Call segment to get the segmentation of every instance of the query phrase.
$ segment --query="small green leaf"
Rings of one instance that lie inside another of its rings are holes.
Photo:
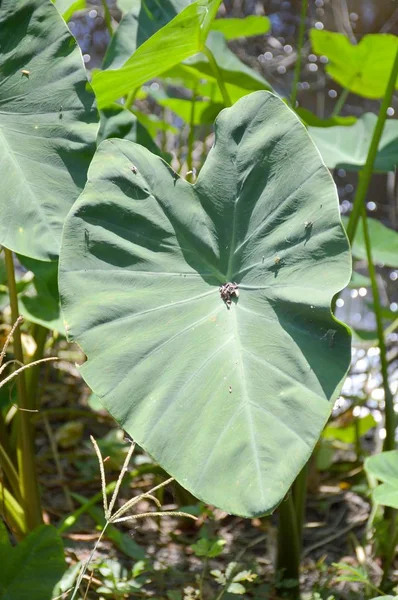
[[[380,453],[366,458],[365,463],[365,470],[384,483],[388,483],[398,488],[398,450],[393,450]]]
[[[244,594],[246,590],[244,586],[242,584],[233,582],[228,586],[227,590],[229,593],[234,594],[240,595]]]
[[[398,37],[391,34],[370,34],[363,36],[356,46],[352,44],[344,34],[323,30],[311,29],[310,34],[313,50],[317,55],[326,55],[329,61],[326,67],[327,73],[344,88],[364,97],[378,99],[384,96],[398,46]]]
[[[365,113],[351,126],[338,126],[326,128],[322,127],[309,127],[308,131],[319,150],[325,163],[330,169],[337,168],[343,168],[348,171],[358,171],[365,165],[368,151],[378,116],[372,113]],[[378,172],[393,171],[398,164],[398,119],[388,119],[385,124],[375,161],[374,170]]]
[[[270,20],[266,16],[251,15],[244,18],[226,18],[214,20],[211,26],[211,30],[218,31],[223,34],[226,39],[229,40],[235,39],[241,37],[246,37],[262,35],[268,32],[271,26]]]
[[[351,423],[343,428],[341,425],[328,425],[323,432],[322,435],[325,439],[333,439],[338,440],[344,443],[351,444],[355,443],[357,432],[355,423]],[[368,415],[357,420],[358,434],[360,437],[364,435],[369,431],[376,426],[376,421],[372,415]]]
[[[99,109],[104,108],[119,98],[142,85],[148,80],[161,74],[178,63],[200,51],[203,47],[211,22],[210,17],[218,7],[221,0],[198,0],[192,4],[186,7],[169,22],[138,47],[123,65],[116,69],[96,72],[93,76],[92,82],[97,98]]]

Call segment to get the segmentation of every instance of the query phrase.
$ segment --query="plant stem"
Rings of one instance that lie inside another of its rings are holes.
[[[27,527],[30,531],[42,523],[42,518],[39,493],[36,472],[33,432],[29,413],[22,409],[30,409],[25,380],[25,372],[16,377],[19,410],[18,421],[17,457],[20,485],[20,491],[25,510]],[[12,252],[8,249],[4,248],[5,263],[7,275],[12,322],[16,322],[19,316],[18,302],[16,286],[14,265]],[[16,328],[14,335],[14,354],[17,361],[23,362],[23,355],[20,329]]]
[[[294,109],[296,105],[297,93],[297,88],[300,78],[301,73],[302,57],[302,51],[303,47],[305,30],[307,10],[308,10],[308,0],[301,0],[301,8],[299,29],[297,47],[297,58],[295,66],[291,95],[290,103],[293,109]]]
[[[19,503],[21,502],[20,489],[20,484],[18,474],[13,463],[11,459],[7,453],[1,442],[0,445],[0,466],[4,473],[7,478],[9,486],[15,498]]]
[[[372,175],[377,152],[387,115],[387,110],[390,105],[395,88],[398,72],[398,51],[397,51],[387,86],[385,95],[381,105],[376,125],[373,134],[364,169],[360,172],[358,185],[355,196],[352,210],[347,227],[347,233],[351,245],[354,239],[361,211],[361,206],[364,204],[368,188]]]
[[[347,98],[350,92],[349,88],[344,88],[341,93],[338,99],[332,112],[331,117],[337,117],[339,114],[344,105]]]
[[[38,386],[39,382],[40,368],[41,365],[37,365],[32,367],[28,372],[27,376],[29,404],[32,409],[38,408],[37,395]],[[48,333],[48,329],[40,325],[37,325],[35,338],[36,344],[36,350],[32,358],[32,362],[36,362],[43,358],[44,355],[45,345]]]
[[[104,12],[104,19],[106,26],[107,30],[111,38],[113,35],[112,22],[112,18],[107,4],[107,0],[102,0],[102,4]]]
[[[188,173],[190,173],[189,179],[192,183],[193,177],[192,171],[193,169],[193,150],[195,135],[195,127],[194,123],[195,119],[196,90],[194,89],[193,94],[191,101],[191,108],[188,141],[187,161],[187,165]]]
[[[295,509],[297,525],[297,532],[300,548],[301,551],[302,541],[302,533],[304,520],[305,510],[305,506],[307,491],[308,467],[308,462],[303,468],[297,477],[293,485],[293,497]]]
[[[296,586],[289,588],[289,600],[298,600],[300,595],[299,590],[300,541],[298,532],[297,521],[297,517],[292,493],[289,493],[279,507],[278,545],[277,556],[277,563],[276,567],[277,571],[282,572],[283,579],[291,579],[297,582]]]
[[[388,551],[387,555],[385,558],[383,566],[383,574],[382,579],[380,585],[380,589],[384,591],[386,586],[389,582],[389,574],[390,568],[394,558],[395,554],[396,547],[398,543],[398,533],[397,518],[396,513],[393,518],[391,537],[391,542]]]
[[[368,267],[371,284],[378,339],[378,344],[380,351],[381,370],[385,400],[385,418],[386,436],[383,446],[383,450],[392,450],[395,446],[395,429],[396,423],[393,399],[388,380],[388,366],[386,345],[385,343],[381,309],[380,297],[377,283],[375,267],[372,260],[371,243],[367,220],[366,208],[364,203],[361,204],[361,214],[363,226],[364,239],[367,257]]]
[[[206,573],[207,569],[208,561],[208,557],[206,556],[204,560],[204,563],[202,572],[199,585],[199,599],[202,600],[203,600],[203,586]]]
[[[216,79],[222,96],[224,101],[224,103],[227,107],[232,105],[231,100],[225,85],[221,71],[213,54],[208,47],[205,46],[203,51],[207,58],[213,71],[215,78]]]
[[[8,524],[18,540],[21,540],[28,532],[26,521],[26,516],[24,510],[14,497],[0,481],[0,488],[1,514],[6,522]]]

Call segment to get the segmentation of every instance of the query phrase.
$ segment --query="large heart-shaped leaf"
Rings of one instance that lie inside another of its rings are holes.
[[[6,600],[51,600],[53,588],[62,575],[65,569],[65,565],[62,539],[54,527],[47,525],[40,526],[29,534],[23,541],[13,548],[8,539],[8,535],[4,525],[0,519],[0,555],[2,567],[0,571],[0,597]]]
[[[86,88],[87,82],[81,54],[65,23],[52,3],[39,0],[2,0],[0,7],[0,244],[21,254],[41,260],[52,260],[58,256],[63,219],[85,184],[88,166],[94,152],[97,114],[93,104],[94,96]]]
[[[359,118],[356,123],[351,126],[336,126],[327,128],[315,126],[307,129],[318,148],[326,165],[330,168],[343,168],[349,171],[357,171],[365,165],[368,151],[377,120],[377,115],[370,113],[366,113]],[[385,172],[395,169],[398,164],[398,120],[388,119],[385,124],[375,160],[374,171]]]
[[[350,361],[350,334],[330,313],[330,300],[350,279],[350,257],[346,237],[340,221],[335,185],[301,122],[281,100],[268,92],[255,92],[220,114],[216,122],[216,141],[194,186],[179,178],[166,163],[138,145],[120,139],[102,142],[91,165],[88,184],[70,213],[65,226],[60,265],[60,293],[67,331],[81,346],[89,359],[81,368],[84,378],[125,430],[191,493],[232,513],[247,515],[263,514],[275,508],[310,455],[331,410]]]
[[[198,0],[185,8],[163,27],[155,32],[150,38],[145,40],[119,68],[96,72],[93,77],[93,86],[96,93],[99,108],[103,108],[132,90],[138,88],[148,80],[159,75],[176,64],[200,51],[203,47],[211,24],[221,0]],[[133,28],[131,32],[134,41],[137,31]],[[116,65],[121,61],[118,57]]]
[[[384,96],[398,46],[398,37],[391,34],[367,34],[355,45],[351,44],[348,38],[344,34],[323,30],[311,29],[310,34],[313,49],[316,54],[327,56],[329,62],[326,67],[327,73],[342,86],[359,95],[369,98],[380,98]]]

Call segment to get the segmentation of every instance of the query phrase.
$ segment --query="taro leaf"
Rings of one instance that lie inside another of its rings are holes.
[[[241,37],[246,37],[262,35],[268,32],[271,26],[270,21],[266,16],[251,15],[244,18],[232,18],[218,19],[214,20],[211,26],[211,29],[221,32],[227,40],[235,39]]]
[[[351,444],[355,443],[357,436],[364,436],[368,431],[376,426],[376,421],[371,414],[357,420],[357,423],[352,422],[344,426],[339,423],[329,425],[323,430],[322,437],[326,439],[333,439],[338,440],[344,443]]]
[[[120,97],[139,87],[150,79],[159,75],[176,64],[200,51],[203,47],[211,24],[221,0],[199,0],[187,6],[168,23],[143,42],[119,68],[96,72],[93,76],[92,82],[97,98],[99,108],[104,108]]]
[[[65,335],[65,331],[60,309],[58,287],[58,261],[54,262],[49,262],[39,261],[19,255],[19,259],[23,266],[33,273],[34,277],[31,285],[24,290],[19,296],[20,312],[27,320],[45,327],[59,332]]]
[[[103,65],[103,69],[117,69],[123,65],[137,49],[155,33],[170,22],[175,16],[192,3],[192,0],[145,0],[144,4],[141,0],[136,0],[127,13],[123,17],[110,43],[104,58]]]
[[[330,168],[343,168],[349,171],[357,171],[365,165],[368,151],[377,119],[377,115],[370,113],[366,113],[358,119],[353,126],[339,126],[327,128],[315,127],[309,127],[308,131],[319,150],[326,165]],[[386,121],[376,157],[374,171],[385,172],[394,170],[398,163],[398,120],[391,119]]]
[[[326,119],[322,119],[313,113],[311,111],[301,107],[298,107],[294,109],[296,113],[302,120],[307,126],[311,126],[317,128],[326,128],[338,126],[350,126],[356,124],[357,118],[353,116],[332,116]]]
[[[368,474],[373,476],[378,480],[382,482],[373,492],[373,500],[379,504],[392,507],[398,509],[398,450],[393,450],[380,453],[367,458],[365,461],[365,468]]]
[[[202,101],[196,100],[193,115],[193,124],[195,125],[212,124],[219,113],[224,107],[224,105],[220,103],[214,103],[204,100]],[[191,100],[185,100],[178,98],[170,98],[166,97],[157,99],[158,104],[172,111],[184,121],[190,123],[192,116],[192,104]]]
[[[372,250],[372,257],[374,262],[395,268],[398,268],[398,232],[385,226],[378,220],[369,217],[367,218]],[[367,259],[366,249],[363,234],[363,229],[361,224],[359,224],[353,244],[352,251],[354,257],[360,259]],[[342,221],[345,227],[348,225],[348,218],[343,216]]]
[[[52,3],[39,0],[4,0],[0,5],[0,218],[0,244],[21,254],[41,260],[53,260],[58,256],[63,219],[85,184],[88,166],[94,152],[97,114],[93,104],[94,95],[86,90],[87,82],[81,54],[65,23]]]
[[[101,143],[103,140],[111,138],[119,138],[133,141],[148,148],[152,153],[162,155],[160,150],[144,126],[139,121],[135,115],[118,104],[112,104],[111,106],[100,111],[100,125],[97,138],[97,144]]]
[[[391,34],[367,34],[356,45],[352,45],[347,37],[342,34],[324,30],[311,29],[310,34],[313,49],[316,54],[327,56],[329,62],[326,66],[327,73],[343,87],[361,96],[378,99],[384,96],[396,53],[398,49],[398,37]]]
[[[235,85],[248,91],[265,90],[272,90],[270,84],[258,73],[253,69],[243,63],[229,48],[223,35],[219,32],[215,31],[211,31],[208,36],[206,43],[206,47],[211,51],[221,72],[224,83]],[[184,64],[197,70],[201,76],[214,78],[214,73],[208,60],[204,54],[199,54],[186,60]]]
[[[0,544],[1,565],[0,576],[0,597],[5,600],[51,600],[53,588],[61,577],[65,569],[65,564],[62,540],[56,529],[49,525],[43,525],[37,528],[15,547],[10,546],[4,536],[5,527],[0,520],[0,531],[1,535]]]
[[[68,22],[76,11],[86,8],[86,0],[52,0],[65,21]]]
[[[84,378],[123,428],[192,494],[231,513],[248,516],[264,514],[277,506],[309,457],[328,417],[350,362],[350,333],[330,313],[330,300],[350,279],[350,257],[346,237],[340,221],[336,191],[329,173],[300,121],[280,99],[264,91],[241,98],[233,107],[221,112],[216,122],[216,141],[194,186],[182,179],[164,162],[140,146],[124,140],[108,140],[101,144],[90,168],[88,184],[66,220],[60,266],[60,294],[68,335],[79,343],[89,360],[80,367]],[[239,297],[232,296],[230,306],[223,302],[218,287],[230,281],[238,284]],[[318,215],[312,228],[305,225],[310,215]]]

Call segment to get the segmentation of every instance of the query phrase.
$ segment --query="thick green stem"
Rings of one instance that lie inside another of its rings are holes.
[[[343,107],[350,92],[349,88],[344,88],[341,93],[338,99],[331,115],[333,117],[335,117],[339,115],[341,110]]]
[[[281,573],[283,579],[295,580],[298,583],[293,587],[289,588],[289,600],[298,600],[300,596],[299,587],[300,546],[300,542],[297,524],[297,517],[292,493],[289,493],[279,507],[278,546],[277,553],[277,571]]]
[[[383,574],[382,579],[380,585],[380,589],[384,592],[386,589],[387,585],[391,583],[389,577],[389,573],[393,560],[395,556],[396,548],[398,544],[398,533],[397,518],[396,513],[393,517],[392,527],[392,531],[390,531],[390,540],[391,540],[387,555],[385,558],[383,566]]]
[[[304,41],[305,28],[306,22],[306,18],[308,7],[308,0],[302,0],[301,5],[301,9],[299,29],[298,39],[297,46],[297,58],[295,66],[292,88],[290,103],[294,110],[296,104],[298,83],[299,83],[301,73],[302,57],[302,52]]]
[[[385,420],[386,436],[383,448],[385,450],[391,450],[395,448],[395,429],[396,423],[393,398],[389,385],[388,376],[388,368],[387,353],[384,335],[380,297],[377,283],[375,267],[372,260],[371,243],[367,220],[366,208],[364,203],[361,204],[361,212],[363,227],[364,239],[366,250],[369,274],[371,281],[371,285],[373,298],[374,310],[376,320],[378,340],[378,344],[380,351],[380,357],[382,378],[385,400]]]
[[[25,512],[21,506],[14,497],[0,481],[0,513],[15,535],[18,540],[21,540],[28,532]]]
[[[15,498],[19,502],[21,502],[20,489],[20,484],[18,474],[12,461],[1,442],[0,444],[0,465],[4,473],[7,478],[9,486]]]
[[[224,104],[228,107],[232,105],[232,103],[225,85],[221,71],[214,56],[208,47],[204,47],[203,51],[207,58],[213,71],[215,78],[216,79],[222,96],[224,101]]]
[[[188,180],[193,182],[193,151],[195,135],[195,115],[196,93],[194,89],[193,94],[191,101],[191,108],[188,141],[187,161],[187,165],[189,176]]]
[[[18,398],[18,424],[17,457],[20,485],[20,492],[26,514],[26,520],[29,531],[33,529],[42,523],[42,517],[36,471],[33,432],[29,413],[24,409],[30,409],[26,386],[25,373],[23,372],[16,379]],[[12,322],[16,322],[19,316],[18,302],[15,277],[15,273],[12,252],[4,247],[5,264],[7,275]],[[24,363],[20,331],[18,327],[14,333],[14,356],[20,363]]]
[[[307,463],[297,477],[293,485],[293,497],[295,509],[297,525],[297,532],[300,548],[301,552],[302,540],[302,533],[304,521],[305,513],[305,507],[307,492],[308,467],[308,463]]]
[[[112,18],[106,0],[102,0],[102,4],[104,12],[104,19],[106,26],[106,27],[111,38],[112,38],[113,34],[112,22]]]
[[[391,103],[392,96],[394,92],[398,73],[398,51],[397,51],[387,86],[385,95],[381,105],[376,125],[373,134],[364,169],[360,173],[358,185],[352,209],[347,227],[347,233],[350,243],[352,244],[356,231],[361,211],[361,206],[364,204],[368,188],[372,175],[377,152],[387,115],[387,110]]]
[[[37,392],[38,388],[40,371],[41,365],[39,364],[29,369],[27,373],[28,393],[29,404],[32,410],[38,408]],[[45,346],[49,329],[37,324],[35,338],[36,345],[36,349],[32,358],[32,362],[40,361],[44,355]]]

